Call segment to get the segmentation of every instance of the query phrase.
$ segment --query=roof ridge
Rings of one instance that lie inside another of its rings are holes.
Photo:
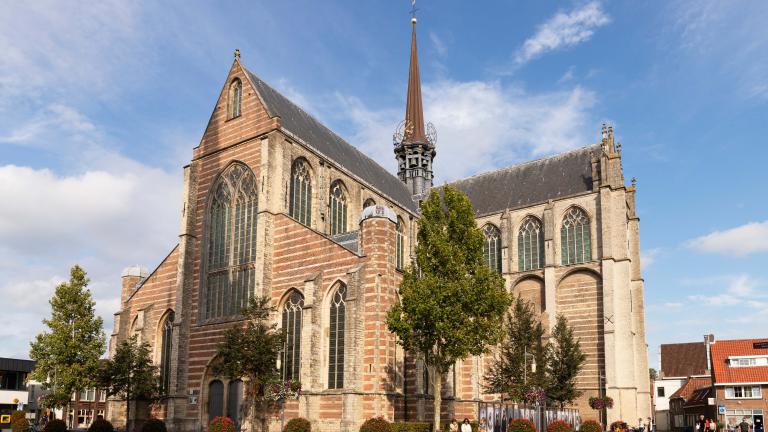
[[[598,146],[601,144],[591,144],[562,152],[549,155],[523,162],[474,174],[471,176],[455,180],[447,183],[449,185],[497,173],[504,171],[516,169],[532,164],[541,162],[546,160],[564,156]]]

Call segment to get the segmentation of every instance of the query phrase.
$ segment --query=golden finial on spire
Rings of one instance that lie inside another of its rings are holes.
[[[237,61],[241,60],[240,59],[240,50],[236,48],[234,52],[234,59]]]

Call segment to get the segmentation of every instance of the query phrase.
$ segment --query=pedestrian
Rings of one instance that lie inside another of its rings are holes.
[[[647,419],[646,428],[646,432],[654,432],[653,423],[651,417],[648,417]]]
[[[636,429],[638,432],[642,432],[645,430],[645,426],[642,418],[638,418],[638,425]]]
[[[750,424],[746,421],[746,417],[743,417],[742,421],[739,425],[739,428],[740,432],[750,432],[751,426],[750,428]]]
[[[696,421],[695,426],[695,430],[698,432],[707,432],[706,423],[706,421],[704,415],[700,415],[698,420]]]
[[[468,418],[465,418],[462,423],[461,427],[460,432],[472,432],[472,428],[470,422]]]
[[[459,425],[456,419],[454,417],[451,422],[449,426],[449,432],[459,432]]]
[[[489,432],[486,418],[484,416],[482,419],[481,417],[478,427],[478,432]]]
[[[710,418],[709,421],[709,432],[717,432],[717,424],[715,420]]]

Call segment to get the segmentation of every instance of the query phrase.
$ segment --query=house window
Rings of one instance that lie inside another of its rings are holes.
[[[330,235],[334,235],[346,232],[347,230],[347,198],[344,186],[341,182],[337,180],[332,184],[330,189],[329,204],[330,209],[329,213],[330,219]]]
[[[330,302],[329,356],[328,389],[339,389],[344,387],[344,359],[345,337],[345,306],[347,288],[343,283],[339,283]]]
[[[725,391],[727,399],[759,399],[762,397],[761,390],[760,386],[736,386],[732,387],[726,387]]]
[[[311,226],[312,188],[311,173],[308,163],[303,159],[296,159],[293,163],[291,173],[289,215],[305,226]]]
[[[541,222],[537,218],[529,216],[522,221],[518,236],[518,271],[524,271],[542,268],[544,261],[544,235]]]
[[[91,402],[95,401],[95,388],[91,388],[89,389],[85,389],[81,391],[80,390],[79,399],[81,401],[87,402]]]
[[[173,324],[175,316],[173,311],[170,311],[165,318],[162,329],[161,350],[160,373],[160,381],[163,393],[168,394],[170,389],[171,369],[172,340],[173,328]]]
[[[404,269],[404,257],[405,229],[405,225],[403,220],[398,217],[398,221],[396,229],[396,269]]]
[[[107,396],[107,391],[105,390],[99,390],[99,402],[106,402]]]
[[[229,117],[230,119],[241,116],[242,90],[242,82],[238,79],[234,79],[230,86],[230,104]]]
[[[736,367],[741,367],[756,366],[757,364],[757,359],[755,358],[737,358],[731,360],[731,366]]]
[[[214,186],[209,213],[208,228],[208,255],[204,315],[206,319],[239,315],[242,309],[246,306],[255,282],[256,233],[257,209],[256,180],[250,169],[241,164],[233,164],[221,175]]]
[[[583,263],[591,260],[591,250],[590,223],[589,219],[584,211],[576,207],[571,207],[564,217],[561,229],[561,261],[563,265]]]
[[[665,395],[665,388],[663,387],[658,387],[657,390],[657,396],[660,397],[664,397]]]
[[[501,273],[502,269],[501,246],[501,233],[498,228],[491,224],[487,224],[483,229],[483,233],[485,238],[484,249],[483,248],[485,261],[491,269]]]
[[[282,367],[283,380],[298,380],[301,360],[301,333],[304,302],[304,296],[299,292],[294,289],[283,307],[282,316],[282,328],[285,335],[285,343],[283,352]]]

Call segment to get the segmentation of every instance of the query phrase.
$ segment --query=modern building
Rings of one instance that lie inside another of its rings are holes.
[[[755,432],[764,432],[765,428],[764,423],[765,415],[768,409],[768,339],[744,339],[740,340],[722,340],[711,344],[712,372],[714,388],[713,403],[718,409],[719,419],[729,427],[733,427],[744,419],[753,426]]]
[[[29,395],[26,382],[28,374],[34,369],[35,362],[30,360],[26,360],[6,358],[0,358],[0,427],[4,428],[9,427],[11,412],[18,409],[26,409],[29,403]]]
[[[204,431],[212,418],[223,414],[243,422],[243,381],[215,375],[210,366],[225,330],[242,322],[239,312],[250,296],[268,296],[280,312],[273,319],[289,336],[279,361],[283,378],[302,381],[301,398],[264,414],[269,430],[279,430],[281,420],[299,416],[311,419],[315,431],[356,431],[365,419],[379,415],[391,420],[418,420],[431,418],[430,376],[418,355],[404,352],[386,326],[384,315],[397,300],[403,269],[413,261],[420,202],[433,188],[433,161],[439,151],[433,127],[423,119],[415,18],[412,23],[409,77],[404,120],[393,137],[397,176],[373,161],[244,66],[237,51],[203,136],[185,170],[179,242],[150,274],[135,266],[123,272],[121,306],[115,317],[111,348],[132,334],[149,343],[170,396],[155,413],[177,431]],[[568,318],[588,358],[577,383],[584,393],[576,404],[584,418],[598,417],[588,406],[588,397],[606,394],[616,401],[607,413],[609,421],[651,416],[644,314],[644,290],[639,251],[639,223],[635,203],[635,185],[626,185],[622,165],[622,152],[611,127],[603,126],[600,141],[568,152],[477,175],[451,183],[468,195],[485,238],[485,262],[504,277],[508,290],[532,302],[548,332],[560,313]],[[499,401],[498,395],[486,394],[482,377],[493,359],[487,355],[458,362],[452,373],[443,377],[443,413],[448,416],[477,418],[480,401]],[[124,410],[114,401],[107,413],[118,426],[125,423]],[[132,409],[132,421],[147,415],[146,410]],[[383,135],[381,145],[392,146]]]
[[[661,431],[672,430],[670,407],[670,399],[673,394],[680,396],[678,392],[690,378],[710,378],[710,372],[708,362],[708,342],[714,338],[708,334],[702,342],[664,344],[660,345],[660,356],[659,360],[660,368],[657,379],[653,382],[654,390],[654,418],[657,430]]]

